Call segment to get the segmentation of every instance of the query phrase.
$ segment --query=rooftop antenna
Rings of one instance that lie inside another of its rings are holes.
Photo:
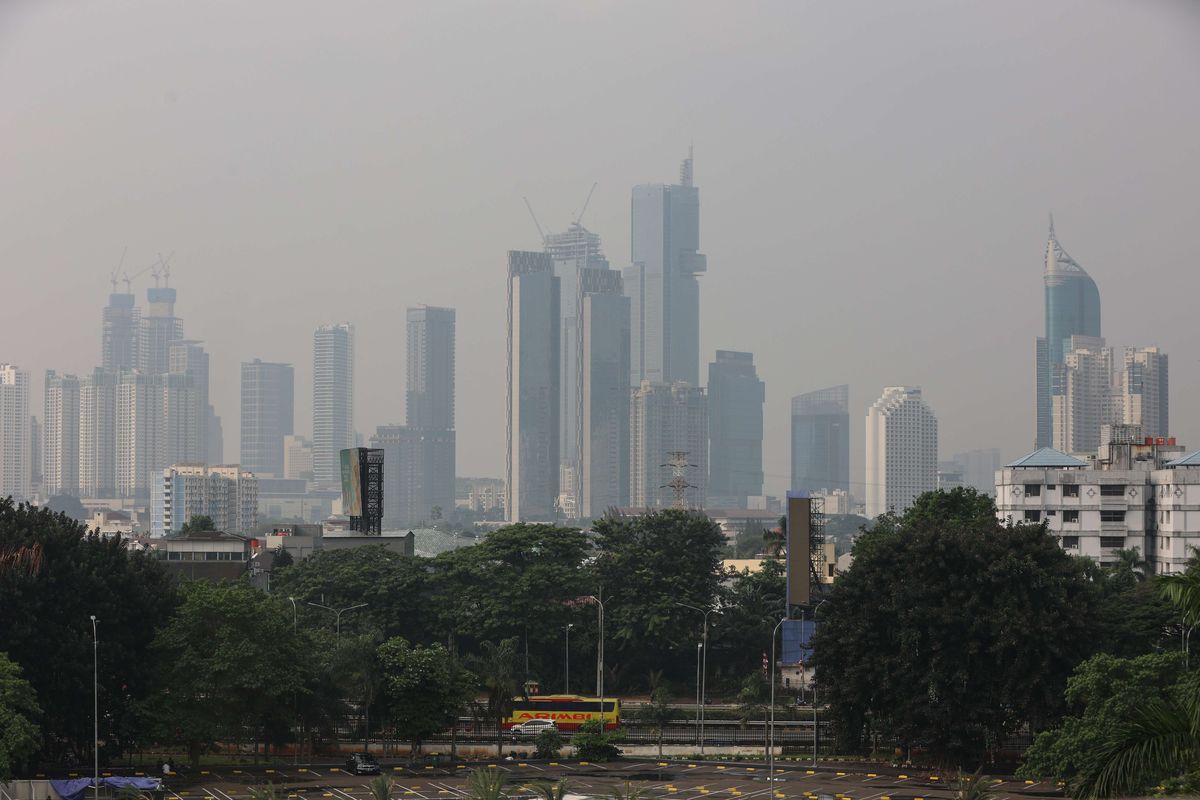
[[[1049,214],[1049,238],[1054,239],[1055,237],[1055,231],[1054,220],[1052,210]]]
[[[531,217],[538,231],[540,239],[545,247],[546,237],[542,228],[527,197],[523,197],[523,199]]]
[[[121,272],[127,251],[127,245],[123,249],[121,258],[117,268],[112,271],[110,275],[110,281],[112,289],[112,293],[115,294],[118,280],[118,276]]]
[[[590,203],[590,200],[598,183],[594,181],[587,195],[585,202],[576,217],[573,223],[577,226],[580,225],[582,219]]]

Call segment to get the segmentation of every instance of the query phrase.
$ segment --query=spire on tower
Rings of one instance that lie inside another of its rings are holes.
[[[693,186],[693,146],[689,143],[689,149],[687,158],[682,163],[680,169],[680,184],[684,186]]]
[[[1052,211],[1049,214],[1049,239],[1056,239],[1055,231],[1053,214]]]

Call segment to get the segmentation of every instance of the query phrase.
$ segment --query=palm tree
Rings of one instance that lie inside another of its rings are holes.
[[[626,780],[621,786],[615,787],[611,790],[607,796],[608,800],[650,800],[650,795],[643,787],[637,786],[633,786],[630,781]]]
[[[43,551],[40,543],[36,543],[31,546],[24,546],[0,550],[0,574],[7,572],[32,576],[40,572],[43,561]]]
[[[514,696],[520,688],[517,665],[518,640],[514,637],[497,643],[486,641],[480,642],[481,652],[473,655],[469,659],[472,669],[480,678],[488,697],[488,709],[496,724],[497,755],[501,756],[503,747],[503,721],[511,709]]]
[[[249,787],[248,793],[250,800],[281,800],[279,791],[273,783],[268,782],[265,786],[259,786]]]
[[[663,738],[665,727],[680,716],[677,711],[670,703],[669,693],[666,687],[660,686],[651,693],[649,702],[642,704],[633,715],[637,720],[648,724],[656,736],[658,747],[658,758],[663,758]]]
[[[553,783],[548,781],[540,781],[532,785],[532,790],[544,800],[564,800],[570,792],[570,787],[566,778]]]
[[[956,785],[951,800],[991,800],[995,795],[994,784],[988,776],[982,775],[977,771],[972,775],[966,775],[959,769]]]
[[[1113,566],[1113,571],[1118,574],[1125,573],[1131,574],[1137,583],[1145,580],[1148,566],[1146,561],[1142,557],[1139,548],[1135,547],[1127,549],[1116,550],[1117,562]]]
[[[393,781],[387,775],[379,775],[370,782],[369,789],[372,800],[390,800],[394,785]]]
[[[506,800],[507,796],[504,790],[507,774],[502,770],[495,768],[493,769],[476,769],[469,774],[465,786],[465,793],[467,800]]]

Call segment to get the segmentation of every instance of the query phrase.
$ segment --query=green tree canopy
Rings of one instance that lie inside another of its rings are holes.
[[[190,533],[212,531],[216,530],[214,521],[211,516],[205,515],[192,515],[189,520],[185,522],[181,529],[181,533]]]
[[[455,665],[449,652],[440,643],[426,647],[410,645],[404,638],[396,637],[383,642],[378,651],[383,683],[383,694],[391,711],[391,717],[398,734],[412,742],[411,753],[419,752],[422,739],[448,728],[453,724],[473,690],[473,676]]]
[[[8,658],[7,654],[0,652],[0,781],[8,781],[12,779],[18,765],[36,752],[40,743],[40,731],[37,723],[42,714],[33,688],[22,676],[20,667]]]
[[[836,716],[843,748],[861,749],[868,719],[883,733],[895,735],[904,745],[926,748],[934,760],[951,764],[979,758],[1004,735],[1027,724],[1038,730],[1054,720],[1062,707],[1062,694],[1071,671],[1093,648],[1095,598],[1079,563],[1065,554],[1042,526],[1001,526],[969,490],[924,495],[905,518],[883,517],[856,542],[854,565],[831,588],[814,641],[817,679]]]

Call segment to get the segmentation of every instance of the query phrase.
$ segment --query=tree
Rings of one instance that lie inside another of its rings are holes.
[[[11,780],[19,764],[33,755],[39,747],[40,732],[36,721],[42,716],[33,687],[22,676],[20,666],[9,659],[6,653],[0,652],[0,783]]]
[[[181,533],[191,533],[211,531],[216,531],[215,524],[211,516],[205,515],[192,515],[190,519],[182,526]]]
[[[691,673],[686,661],[676,658],[679,652],[692,650],[701,624],[700,614],[678,604],[683,603],[700,608],[712,608],[719,598],[722,578],[721,554],[726,540],[720,528],[702,512],[672,509],[629,517],[607,516],[593,525],[599,553],[592,568],[594,586],[603,587],[608,635],[606,653],[611,662],[623,661],[631,674],[644,674],[650,669],[666,666],[672,680],[686,680]]]
[[[472,689],[471,676],[456,668],[448,651],[438,643],[428,647],[414,646],[402,638],[394,636],[378,648],[378,660],[382,670],[383,693],[391,710],[391,717],[398,734],[411,742],[410,758],[419,752],[422,739],[453,726]]]
[[[1112,568],[1114,572],[1125,573],[1138,583],[1145,581],[1148,567],[1147,562],[1143,559],[1139,547],[1116,550],[1117,562]]]
[[[948,765],[984,758],[1004,735],[1026,724],[1038,731],[1058,718],[1069,674],[1093,648],[1095,594],[1084,578],[1083,566],[1066,554],[1040,525],[1002,526],[972,491],[924,494],[906,517],[884,516],[856,541],[853,567],[831,587],[813,643],[817,678],[830,704],[843,749],[862,749],[867,724],[897,737],[903,745],[926,748],[933,759]]]
[[[669,724],[680,717],[678,710],[671,705],[669,691],[665,686],[660,686],[652,692],[649,702],[643,704],[634,714],[635,719],[649,726],[656,736],[659,758],[663,758],[663,737],[665,729]]]
[[[535,757],[539,759],[557,759],[563,746],[563,737],[556,727],[547,727],[536,735],[534,740],[535,750]],[[566,782],[560,781],[560,786]]]
[[[576,756],[581,760],[595,762],[607,762],[620,756],[621,750],[615,745],[620,738],[617,732],[605,732],[601,720],[593,719],[582,724],[572,738],[571,743],[576,751]]]
[[[958,772],[954,790],[951,796],[951,800],[990,800],[996,796],[994,785],[988,776],[981,774],[981,770],[977,770],[973,775],[966,775],[960,768]]]
[[[644,787],[638,786],[634,786],[631,781],[625,780],[622,784],[613,787],[606,796],[610,800],[645,800],[652,796]]]
[[[89,616],[96,615],[99,638],[97,675],[100,707],[106,711],[99,721],[102,758],[112,759],[134,747],[144,728],[138,715],[141,701],[148,695],[156,666],[149,648],[156,629],[164,625],[178,601],[174,581],[151,555],[129,549],[118,539],[89,534],[84,525],[63,515],[0,499],[0,558],[8,567],[0,569],[0,649],[20,665],[42,708],[40,756],[49,761],[61,761],[70,755],[84,762],[94,747],[91,715],[78,713],[80,708],[91,708],[93,701],[93,628]]]
[[[565,778],[556,782],[544,781],[535,782],[532,787],[537,796],[544,800],[565,800],[571,793],[571,787]],[[541,733],[549,733],[553,731],[548,730]]]
[[[728,579],[721,591],[720,607],[722,611],[721,624],[710,633],[709,668],[730,676],[742,676],[760,666],[762,651],[769,646],[774,627],[784,608],[786,593],[784,564],[780,561],[764,561],[758,572],[744,572]]]
[[[496,724],[497,756],[501,755],[503,747],[503,721],[512,708],[513,699],[520,687],[516,667],[517,638],[510,638],[497,643],[482,641],[480,652],[472,655],[467,661],[478,677],[481,685],[487,695],[489,716]]]
[[[394,783],[391,778],[385,775],[379,775],[369,783],[369,789],[371,800],[391,800],[391,795],[394,787]]]
[[[154,641],[153,650],[161,659],[158,690],[150,707],[154,712],[162,741],[185,745],[194,768],[199,766],[200,754],[223,736],[229,741],[240,741],[243,728],[253,730],[260,739],[275,720],[290,721],[293,695],[305,689],[305,680],[298,668],[307,663],[304,657],[305,647],[293,628],[290,607],[244,583],[213,584],[194,582],[185,585],[183,603]]]
[[[465,793],[468,800],[503,800],[508,797],[504,789],[508,773],[498,769],[475,769],[468,776],[465,787]]]

